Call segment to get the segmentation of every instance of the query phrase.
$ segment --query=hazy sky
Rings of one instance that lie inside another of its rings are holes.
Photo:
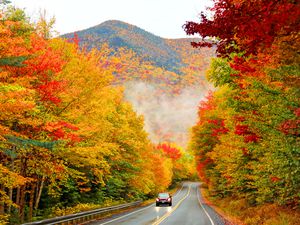
[[[174,38],[187,37],[181,26],[187,21],[199,21],[199,13],[205,10],[206,6],[212,5],[211,0],[10,0],[14,5],[24,9],[29,16],[34,19],[38,18],[40,9],[45,10],[49,16],[55,16],[56,20],[56,24],[55,29],[61,34],[77,31],[97,25],[105,21],[114,19],[124,21],[140,27],[156,35],[166,38]]]

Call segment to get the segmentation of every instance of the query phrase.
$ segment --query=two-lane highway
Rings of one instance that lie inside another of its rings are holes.
[[[156,207],[155,203],[145,207],[134,210],[125,214],[116,215],[112,218],[110,218],[90,223],[92,225],[115,225],[119,224],[126,225],[169,225],[222,225],[216,216],[218,216],[211,210],[206,210],[202,204],[199,197],[200,194],[198,190],[199,183],[193,182],[185,182],[181,188],[173,197],[173,203],[172,207],[166,206]],[[217,218],[217,224],[213,221]],[[215,214],[212,216],[209,214]]]
[[[166,215],[165,218],[163,217],[155,223],[153,224],[158,225],[158,224],[165,225],[169,224],[176,225],[181,225],[185,224],[192,225],[214,225],[214,223],[210,216],[205,209],[201,204],[198,197],[198,188],[199,184],[197,183],[191,183],[190,186],[189,194],[185,200],[178,206],[171,215]]]

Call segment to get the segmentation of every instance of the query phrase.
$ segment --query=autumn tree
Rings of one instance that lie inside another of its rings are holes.
[[[228,131],[220,135],[218,144],[214,146],[212,141],[208,142],[212,146],[210,155],[215,164],[213,170],[221,175],[226,181],[225,185],[212,185],[214,187],[240,197],[246,197],[251,204],[274,202],[294,206],[300,204],[297,196],[299,171],[297,169],[296,162],[299,157],[299,152],[295,151],[299,142],[299,119],[298,114],[299,100],[299,55],[296,50],[299,46],[299,4],[294,1],[239,1],[227,0],[225,1],[215,1],[215,5],[210,10],[214,13],[211,18],[202,13],[200,23],[189,22],[185,25],[185,29],[188,34],[199,34],[205,39],[198,43],[193,43],[194,47],[210,46],[214,43],[204,38],[211,37],[216,40],[217,51],[219,58],[213,60],[207,75],[209,80],[219,89],[216,93],[223,92],[223,103],[219,103],[216,108],[219,115],[225,115],[225,126]],[[197,129],[202,129],[205,127],[200,124]],[[194,139],[198,136],[194,129]]]
[[[168,188],[172,182],[173,174],[184,177],[182,170],[192,174],[192,168],[183,165],[194,160],[190,156],[186,156],[178,149],[173,147],[160,151],[150,142],[144,129],[144,118],[136,114],[130,104],[124,100],[124,87],[121,87],[117,75],[121,79],[134,79],[142,72],[145,79],[154,80],[166,74],[171,77],[177,75],[158,68],[154,69],[160,75],[156,76],[148,76],[148,69],[153,70],[153,66],[147,63],[142,64],[139,58],[129,51],[121,49],[119,54],[111,54],[112,50],[105,46],[100,49],[80,49],[78,44],[58,38],[51,38],[51,27],[54,21],[47,22],[44,14],[38,24],[33,25],[23,11],[6,5],[1,12],[0,31],[0,196],[0,220],[7,221],[6,217],[18,222],[32,221],[34,216],[48,216],[49,211],[62,207],[74,206],[79,203],[90,203],[103,204],[113,201],[127,201],[135,199],[144,199]]]

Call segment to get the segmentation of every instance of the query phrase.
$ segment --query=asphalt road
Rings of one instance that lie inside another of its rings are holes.
[[[148,206],[131,211],[124,214],[115,215],[111,218],[104,219],[90,224],[97,225],[106,225],[104,224],[113,225],[155,225],[224,225],[223,220],[215,213],[213,209],[201,202],[201,196],[198,190],[199,183],[195,182],[185,182],[181,188],[173,197],[173,203],[172,207],[164,206],[156,207],[154,203]]]

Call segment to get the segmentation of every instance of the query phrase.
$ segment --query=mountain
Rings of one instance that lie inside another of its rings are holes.
[[[138,114],[144,115],[146,131],[153,142],[157,143],[165,141],[170,142],[176,142],[182,146],[186,146],[188,138],[188,129],[196,123],[197,115],[197,107],[199,102],[206,94],[210,86],[207,82],[204,75],[206,70],[215,51],[213,48],[208,48],[196,49],[191,46],[191,41],[197,41],[197,39],[188,38],[176,39],[167,39],[157,36],[138,27],[124,22],[114,20],[110,20],[90,28],[75,32],[78,36],[80,45],[88,49],[95,48],[100,48],[105,42],[109,45],[111,50],[115,50],[116,56],[122,51],[117,48],[124,47],[131,50],[136,53],[139,57],[135,58],[120,57],[115,68],[121,68],[119,72],[114,72],[114,84],[120,84],[125,87],[124,98],[131,103]],[[70,33],[62,36],[65,38],[74,38],[74,33]],[[109,65],[113,65],[114,61],[112,60]]]
[[[109,20],[98,25],[87,29],[75,32],[79,38],[81,45],[85,45],[88,49],[99,46],[104,43],[108,43],[110,47],[117,49],[117,48],[124,47],[131,49],[146,60],[153,62],[157,66],[161,67],[170,71],[179,72],[178,68],[184,66],[181,53],[178,51],[178,47],[183,45],[191,51],[195,51],[190,44],[190,42],[196,39],[166,39],[162,38],[133,25],[117,20]],[[74,33],[69,33],[61,36],[65,38],[73,38]]]

